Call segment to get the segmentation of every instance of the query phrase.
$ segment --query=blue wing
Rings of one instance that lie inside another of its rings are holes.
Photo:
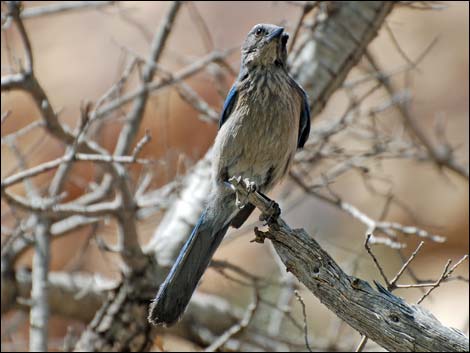
[[[310,131],[310,110],[307,96],[304,90],[300,88],[303,97],[302,102],[302,111],[301,109],[299,128],[298,143],[297,148],[303,148],[308,138]]]
[[[223,125],[230,115],[235,105],[236,99],[237,101],[238,92],[235,83],[231,88],[228,94],[224,103],[222,112],[221,117],[219,121],[219,126],[218,128],[220,129],[222,125]]]

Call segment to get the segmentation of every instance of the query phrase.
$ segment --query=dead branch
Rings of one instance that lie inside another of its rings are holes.
[[[456,329],[445,327],[430,313],[420,306],[407,304],[404,300],[395,296],[376,282],[377,290],[364,280],[347,275],[331,257],[313,238],[302,229],[292,229],[279,217],[276,222],[270,223],[267,232],[262,232],[255,229],[255,233],[260,243],[266,238],[271,240],[278,254],[285,265],[287,270],[293,274],[335,314],[363,335],[367,336],[386,349],[392,351],[468,351],[469,347],[468,337]],[[273,209],[272,204],[257,192],[250,192],[250,187],[242,181],[234,178],[230,181],[238,194],[256,206],[268,218],[272,215]]]

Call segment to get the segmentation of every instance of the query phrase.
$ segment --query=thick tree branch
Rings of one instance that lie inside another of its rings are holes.
[[[468,351],[469,347],[468,337],[456,329],[445,327],[430,313],[420,306],[407,304],[403,299],[397,297],[376,282],[377,291],[366,281],[346,274],[327,252],[308,234],[302,229],[291,229],[280,217],[277,220],[269,224],[269,229],[265,233],[255,229],[257,240],[261,242],[266,238],[270,239],[287,270],[293,274],[325,305],[335,314],[363,335],[367,336],[386,349],[392,351]],[[257,192],[250,192],[245,182],[232,179],[231,183],[239,195],[260,209],[268,218],[273,215],[273,205]]]
[[[298,47],[291,56],[291,73],[303,86],[309,94],[311,104],[311,114],[313,118],[321,112],[331,96],[343,82],[350,71],[364,54],[368,45],[376,36],[379,29],[394,6],[394,1],[375,2],[371,1],[366,2],[346,1],[341,3],[332,2],[331,8],[324,18],[318,20],[318,25],[312,26],[312,31],[306,31],[299,40]]]
[[[117,282],[96,274],[81,273],[51,272],[48,279],[49,297],[49,305],[51,314],[82,321],[86,323],[90,322],[110,295],[114,296],[118,292],[123,290]],[[198,292],[193,297],[188,307],[186,314],[178,324],[170,330],[170,333],[186,337],[197,337],[201,335],[200,330],[208,330],[214,335],[222,333],[236,323],[243,316],[240,311],[223,298]],[[20,268],[2,280],[1,310],[2,314],[12,309],[29,310],[29,306],[22,303],[28,303],[32,284],[31,270]],[[16,300],[21,297],[21,304]]]

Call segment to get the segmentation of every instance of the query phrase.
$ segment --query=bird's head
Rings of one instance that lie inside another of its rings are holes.
[[[248,67],[258,66],[277,65],[285,66],[287,58],[287,50],[286,46],[289,36],[288,34],[284,32],[285,28],[270,24],[258,24],[253,27],[248,34],[246,39],[242,47],[242,65]]]

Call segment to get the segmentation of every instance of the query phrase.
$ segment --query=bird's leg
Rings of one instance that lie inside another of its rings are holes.
[[[260,221],[266,222],[266,224],[271,224],[276,222],[281,213],[280,206],[276,202],[272,200],[259,190],[256,184],[247,178],[246,177],[243,181],[247,190],[247,194],[246,199],[247,199],[249,194],[256,191],[265,201],[265,202],[269,204],[268,209],[260,215]]]
[[[239,176],[230,178],[227,183],[230,188],[235,191],[236,197],[236,204],[238,208],[242,209],[245,205],[249,203],[248,199],[251,192],[252,193],[257,192],[260,197],[264,199],[265,203],[269,205],[267,210],[260,215],[260,221],[266,222],[266,224],[270,224],[275,223],[279,216],[280,216],[281,210],[278,204],[274,201],[269,198],[259,190],[255,182],[250,181],[248,178],[243,179]],[[246,193],[239,192],[235,185],[241,185],[246,189]]]
[[[255,182],[250,181],[250,179],[246,178],[243,181],[246,189],[247,189],[248,194],[255,192],[258,188]]]
[[[266,222],[267,224],[271,224],[276,222],[281,213],[281,210],[279,205],[273,200],[272,200],[262,193],[258,191],[259,195],[262,196],[269,205],[269,208],[264,212],[260,215],[260,221]]]
[[[243,202],[241,206],[237,203],[238,208],[243,208],[245,205],[249,203],[248,199],[250,194],[255,192],[258,188],[255,182],[252,181],[248,178],[241,180],[241,177],[239,177],[239,183],[240,181],[247,191],[246,195],[243,198]],[[235,202],[239,202],[239,193],[237,193],[237,201]]]

